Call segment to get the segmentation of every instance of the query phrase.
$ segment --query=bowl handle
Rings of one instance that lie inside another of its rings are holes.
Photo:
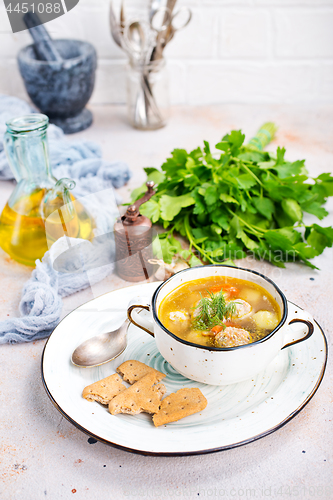
[[[150,299],[143,297],[135,298],[131,300],[128,307],[127,314],[129,321],[135,325],[148,333],[154,337],[154,325],[153,321],[152,316],[147,318],[147,317],[140,316],[140,311],[145,310],[151,312]],[[138,311],[135,309],[141,309]]]
[[[307,327],[307,332],[305,335],[298,339],[288,343],[283,346],[282,349],[283,349],[290,346],[304,341],[310,338],[312,335],[314,331],[314,326],[311,320],[312,319],[310,315],[304,311],[298,311],[297,316],[290,320],[288,324],[289,325],[297,323],[302,323],[306,325]],[[293,335],[294,336],[295,336],[295,332],[291,332],[289,328],[288,336],[290,337],[292,333]],[[303,313],[304,314],[304,318],[297,317]]]

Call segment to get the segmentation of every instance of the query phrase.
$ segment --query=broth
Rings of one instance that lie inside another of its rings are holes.
[[[252,343],[265,337],[281,322],[281,312],[277,303],[269,293],[262,287],[250,281],[227,277],[215,276],[191,281],[181,285],[167,295],[160,304],[158,315],[163,325],[171,332],[180,338],[192,343],[212,347],[232,347]]]

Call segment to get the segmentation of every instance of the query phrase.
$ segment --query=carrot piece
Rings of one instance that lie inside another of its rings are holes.
[[[222,325],[218,325],[214,326],[212,329],[211,327],[211,333],[212,331],[215,335],[216,334],[223,330],[224,326]]]
[[[231,287],[233,286],[227,288],[229,289],[225,290],[227,291],[231,299],[232,298],[236,298],[239,294],[239,289],[235,287]]]
[[[228,295],[232,298],[233,298],[237,297],[239,293],[239,289],[230,285],[215,285],[217,286],[210,287],[209,290],[212,293],[217,293],[221,291],[221,289],[224,293],[228,293]]]
[[[236,327],[240,328],[238,327],[240,326],[235,323],[231,321],[225,321],[225,323],[224,323],[226,327]]]

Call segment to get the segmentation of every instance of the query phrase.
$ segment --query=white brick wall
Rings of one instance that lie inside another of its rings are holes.
[[[178,6],[188,5],[193,10],[193,18],[189,26],[175,35],[165,52],[168,61],[171,99],[172,103],[205,104],[222,102],[229,103],[293,102],[316,103],[333,102],[333,0],[178,0]],[[125,103],[126,57],[110,37],[108,18],[109,0],[80,0],[79,5],[66,15],[46,25],[54,38],[74,38],[87,40],[95,45],[99,58],[95,90],[92,99],[92,103]],[[19,49],[31,42],[28,32],[12,34],[2,0],[0,0],[0,92],[28,98],[16,65],[16,54]],[[127,15],[132,18],[143,14],[150,0],[125,0]]]

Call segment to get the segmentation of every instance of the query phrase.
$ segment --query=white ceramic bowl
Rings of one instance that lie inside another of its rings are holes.
[[[304,311],[300,313],[288,308],[286,297],[272,280],[254,271],[225,265],[208,265],[183,270],[173,276],[159,286],[151,298],[144,297],[134,298],[131,302],[128,309],[128,316],[131,322],[155,337],[158,349],[164,358],[170,363],[172,367],[187,378],[200,382],[213,385],[226,385],[242,381],[252,377],[265,368],[278,354],[280,350],[307,339],[312,335],[314,329],[313,320],[310,314]],[[277,302],[281,311],[281,320],[277,327],[268,335],[262,339],[247,345],[243,345],[229,348],[209,347],[192,343],[178,337],[169,331],[161,322],[158,316],[158,311],[162,300],[171,292],[179,286],[189,281],[212,276],[226,276],[246,280],[262,286]],[[150,314],[148,318],[138,312],[138,308],[147,310]],[[294,323],[300,323],[296,329]]]

